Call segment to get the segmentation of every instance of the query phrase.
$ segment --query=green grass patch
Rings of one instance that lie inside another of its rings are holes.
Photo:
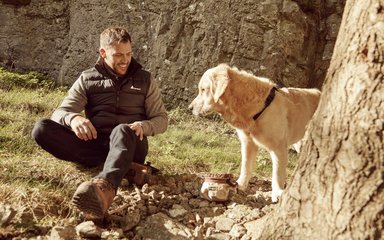
[[[49,91],[44,89],[36,90],[22,88],[18,89],[14,89],[7,91],[0,91],[1,96],[0,103],[0,149],[4,149],[8,152],[19,153],[31,153],[36,150],[36,145],[31,140],[30,134],[34,124],[37,120],[43,117],[49,117],[55,107],[56,108],[62,100],[65,93],[60,90],[51,90]]]
[[[31,89],[52,89],[56,87],[56,83],[48,78],[48,77],[42,74],[36,72],[32,72],[20,73],[7,71],[6,69],[0,67],[0,89],[7,91],[14,89],[26,88]]]

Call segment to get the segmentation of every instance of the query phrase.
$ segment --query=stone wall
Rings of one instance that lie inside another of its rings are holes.
[[[134,57],[151,71],[160,84],[167,107],[185,106],[193,99],[197,91],[196,85],[205,70],[218,64],[224,62],[269,78],[286,86],[321,87],[332,53],[340,22],[345,1],[327,0],[262,0],[257,2],[249,0],[180,0],[174,1],[162,0],[142,1],[112,0],[108,1],[94,0],[0,0],[0,65],[17,70],[33,70],[45,73],[62,83],[71,83],[78,77],[81,71],[92,66],[97,61],[99,33],[106,27],[112,25],[126,25],[130,30],[133,40]]]

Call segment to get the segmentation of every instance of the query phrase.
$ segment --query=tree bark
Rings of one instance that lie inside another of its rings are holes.
[[[304,148],[294,175],[276,210],[262,219],[263,223],[258,239],[384,239],[384,148],[383,144],[384,122],[384,0],[347,0],[343,17],[330,66],[326,77],[322,95],[318,109],[309,125]]]

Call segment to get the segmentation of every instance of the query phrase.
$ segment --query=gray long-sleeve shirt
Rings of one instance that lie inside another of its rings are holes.
[[[133,59],[132,59],[127,76],[121,79],[119,79],[111,73],[101,59],[94,68],[84,71],[72,86],[61,104],[54,112],[51,119],[65,126],[70,127],[71,120],[85,109],[85,114],[90,120],[98,131],[105,129],[111,130],[117,124],[138,122],[140,123],[146,136],[151,136],[166,131],[168,124],[168,117],[164,106],[159,88],[148,72],[142,70],[140,65]]]

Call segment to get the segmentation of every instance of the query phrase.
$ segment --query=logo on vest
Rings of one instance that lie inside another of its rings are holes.
[[[130,89],[139,91],[142,90],[141,88],[137,88],[132,85]]]

